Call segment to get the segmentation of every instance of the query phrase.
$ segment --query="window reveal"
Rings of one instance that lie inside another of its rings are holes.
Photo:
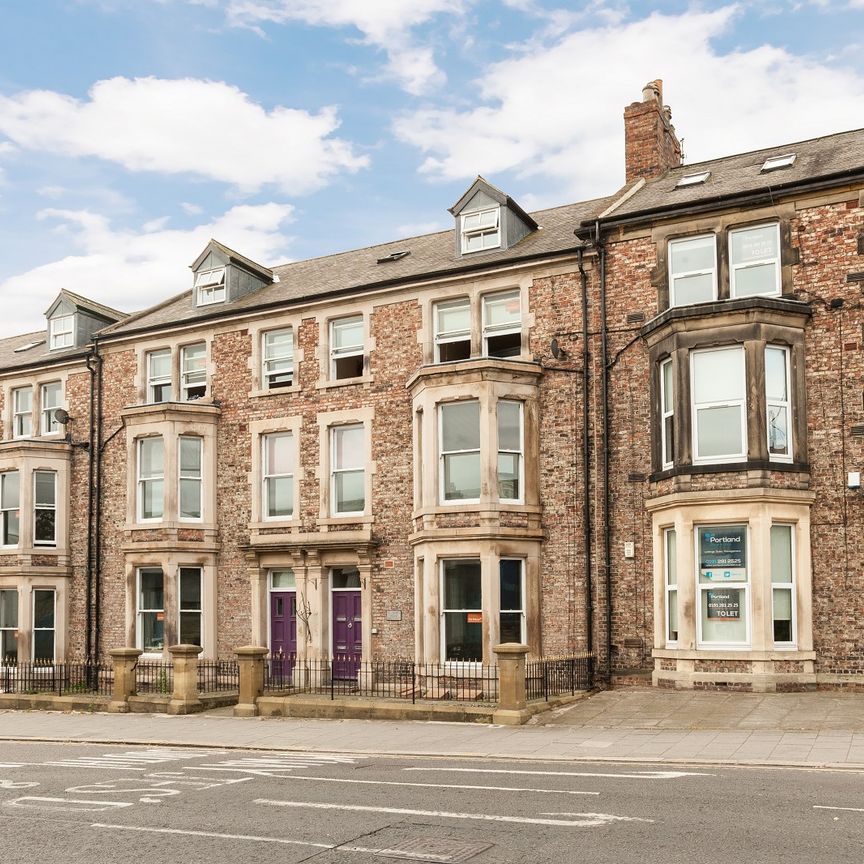
[[[714,462],[731,461],[746,458],[746,430],[745,363],[743,346],[713,350],[695,351],[691,353],[692,384],[693,450],[694,462]]]
[[[199,272],[196,276],[195,286],[199,306],[208,305],[224,302],[226,298],[226,286],[225,281],[226,269],[222,267]]]
[[[331,431],[332,438],[331,507],[334,515],[361,514],[365,511],[365,431],[362,424],[334,427]]]
[[[364,328],[363,317],[358,315],[334,320],[330,324],[331,379],[338,380],[362,377],[364,370]]]
[[[780,248],[779,225],[775,223],[729,231],[730,271],[730,293],[732,297],[766,296],[779,296],[781,292],[780,269]]]
[[[749,571],[747,556],[747,525],[722,525],[696,528],[697,539],[699,606],[699,643],[749,645],[748,607]]]
[[[41,431],[42,435],[57,434],[61,432],[61,425],[57,419],[56,412],[61,407],[62,391],[62,386],[60,382],[51,382],[42,385],[40,391],[41,413]]]
[[[499,563],[499,637],[501,643],[525,643],[524,581],[523,572],[524,562],[520,559],[501,559]]]
[[[138,440],[138,509],[139,521],[162,519],[164,511],[164,443],[162,437],[153,437]]]
[[[795,622],[795,604],[793,574],[793,538],[791,525],[773,524],[770,530],[773,637],[775,644],[785,646],[794,645],[796,641]]]
[[[668,643],[676,643],[678,639],[678,591],[677,568],[677,536],[674,529],[667,529],[663,531],[664,543],[664,555],[665,583],[666,639]]]
[[[56,472],[48,471],[34,471],[34,545],[41,546],[55,546],[57,541],[56,508],[57,478]]]
[[[263,498],[265,519],[286,519],[293,517],[294,505],[293,497],[294,487],[294,473],[296,469],[296,456],[293,436],[290,432],[265,435],[263,439]]]
[[[479,500],[481,490],[480,423],[480,403],[476,400],[462,402],[446,403],[439,406],[440,426],[440,485],[444,502],[455,501]]]
[[[12,391],[13,413],[13,438],[26,438],[31,436],[33,431],[33,391],[32,387],[17,388]]]
[[[66,316],[61,316],[51,319],[50,324],[50,343],[49,350],[55,350],[72,347],[74,343],[74,316],[70,315]]]
[[[157,351],[148,352],[146,356],[147,374],[147,403],[157,403],[170,402],[172,398],[172,372],[171,353],[170,349],[161,349]]]
[[[769,346],[765,348],[765,381],[768,446],[769,458],[778,460],[791,459],[791,453],[789,436],[790,424],[789,373],[789,351],[784,348]]]
[[[162,570],[158,568],[143,568],[139,570],[138,611],[138,647],[147,652],[162,651],[164,646],[164,578]]]
[[[471,355],[471,317],[470,302],[468,298],[459,299],[436,303],[434,309],[435,331],[435,349],[437,362],[450,362],[469,359]]]
[[[500,207],[495,207],[470,213],[466,213],[461,216],[461,249],[463,253],[467,253],[500,247],[501,243],[500,228]]]
[[[673,367],[671,357],[660,364],[661,407],[661,461],[663,469],[673,467],[675,450],[674,443],[674,396]]]
[[[500,400],[497,405],[498,451],[497,470],[499,500],[521,502],[522,492],[523,449],[523,407],[521,402]]]
[[[202,569],[194,567],[190,568],[181,567],[179,571],[178,599],[179,611],[178,633],[180,643],[202,646]]]
[[[263,336],[263,366],[262,373],[263,389],[271,390],[292,386],[294,379],[294,344],[293,331],[288,329],[265,332]]]
[[[2,546],[17,546],[20,541],[20,476],[18,471],[8,471],[0,474],[0,519],[2,519]]]
[[[521,292],[516,290],[483,296],[483,336],[485,356],[504,358],[521,356],[522,317],[521,308]]]
[[[18,591],[13,589],[0,589],[0,664],[7,664],[14,663],[18,658]]]
[[[33,593],[33,661],[53,662],[55,658],[56,599],[54,590],[35,589]]]
[[[181,392],[183,401],[194,401],[205,397],[207,390],[206,355],[206,344],[202,342],[186,346],[181,349]]]
[[[443,661],[482,662],[482,596],[481,567],[479,559],[447,559],[442,561],[442,585],[443,597],[442,608],[444,636],[443,641]]]
[[[179,516],[181,520],[200,520],[202,516],[202,498],[203,474],[202,470],[203,452],[203,440],[198,437],[180,436],[179,441],[179,503],[180,509]]]
[[[716,255],[716,237],[712,234],[670,241],[669,246],[670,306],[680,306],[713,301],[717,298]]]

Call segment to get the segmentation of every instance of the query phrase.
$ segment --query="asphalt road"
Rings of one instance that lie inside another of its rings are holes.
[[[404,758],[261,752],[0,742],[0,861],[9,862],[116,864],[259,862],[338,864],[405,861],[523,864],[530,862],[611,862],[615,864],[669,862],[785,862],[857,862],[864,861],[864,776],[858,771],[692,767],[662,765]]]

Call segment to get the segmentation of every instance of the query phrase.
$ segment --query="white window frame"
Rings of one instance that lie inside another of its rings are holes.
[[[197,615],[199,620],[199,630],[202,646],[205,640],[203,611],[204,601],[204,575],[202,566],[188,565],[179,565],[177,571],[177,637],[180,644],[196,644],[194,643],[186,643],[183,638],[183,616]],[[183,571],[196,571],[199,579],[199,606],[197,610],[183,608],[183,600],[182,577]],[[164,571],[163,573],[163,599],[164,597]]]
[[[36,587],[32,589],[31,598],[31,643],[30,652],[31,660],[36,662],[35,656],[36,650],[36,632],[52,632],[52,644],[53,648],[52,652],[51,663],[56,662],[57,656],[57,591],[53,588]],[[36,596],[37,592],[43,592],[52,594],[52,627],[36,627]]]
[[[331,380],[351,381],[363,376],[366,368],[365,348],[366,338],[366,324],[363,314],[342,316],[330,320],[328,328],[329,335],[330,373]],[[335,347],[335,340],[334,336],[336,328],[340,325],[357,321],[361,323],[363,331],[363,338],[359,344],[344,346],[339,348]],[[337,378],[337,359],[360,356],[362,360],[360,376],[354,376],[346,378]]]
[[[330,518],[338,518],[365,515],[369,507],[368,494],[366,487],[366,474],[367,468],[365,456],[361,458],[361,463],[357,466],[344,466],[337,469],[336,450],[337,432],[352,429],[361,429],[364,437],[364,452],[368,446],[367,436],[369,431],[364,423],[336,424],[329,427],[330,443]],[[359,473],[363,475],[364,501],[364,509],[357,511],[339,511],[338,508],[336,479],[338,474]]]
[[[770,543],[770,529],[776,527],[784,527],[789,529],[790,541],[790,550],[791,582],[774,582],[772,572],[771,577],[771,627],[772,643],[776,650],[797,650],[797,583],[796,560],[796,524],[787,522],[777,521],[771,523],[769,530],[769,545]],[[791,642],[775,642],[773,637],[774,613],[774,589],[781,590],[789,590],[791,597]]]
[[[166,574],[164,568],[156,565],[151,566],[141,566],[136,569],[136,594],[135,598],[136,640],[136,647],[143,651],[145,656],[162,656],[166,647],[165,642],[165,586]],[[142,575],[144,571],[160,571],[162,578],[162,608],[145,608],[141,607],[142,593]],[[149,649],[144,647],[144,638],[143,615],[155,613],[158,615],[161,611],[163,618],[163,649]]]
[[[478,428],[478,445],[477,449],[444,451],[444,415],[447,407],[471,402],[477,403],[479,407],[478,414],[482,415],[482,406],[479,399],[439,402],[437,406],[438,440],[438,484],[439,492],[438,496],[439,504],[443,506],[457,506],[476,503],[480,502],[480,497],[472,499],[464,498],[447,499],[445,483],[445,462],[447,456],[472,453],[476,453],[478,458],[480,470],[480,494],[482,495],[483,478],[484,474],[482,439]]]
[[[668,357],[660,363],[659,369],[660,375],[660,417],[661,465],[664,470],[672,468],[674,464],[674,413],[675,409],[674,396],[674,370],[672,358]],[[671,386],[671,393],[666,393],[666,371],[668,367]],[[672,420],[673,436],[671,442],[667,433],[667,423]]]
[[[718,298],[717,238],[715,234],[707,233],[673,239],[668,242],[667,253],[669,276],[669,307],[685,305],[678,303],[675,293],[675,279],[701,275],[712,275],[712,299],[700,302],[715,302]],[[713,262],[711,269],[684,271],[677,273],[673,270],[673,247],[702,239],[711,239]]]
[[[469,348],[469,359],[471,354],[471,302],[469,297],[459,297],[436,302],[433,306],[434,340],[435,348],[435,363],[454,361],[441,361],[440,346],[446,344],[468,342]],[[469,328],[464,330],[443,331],[439,329],[439,310],[447,308],[464,307],[468,308],[469,322]]]
[[[717,522],[696,523],[693,527],[693,538],[695,555],[694,570],[696,585],[696,599],[695,608],[697,631],[697,649],[715,650],[719,649],[744,650],[750,649],[752,642],[752,621],[751,598],[752,570],[751,563],[752,533],[749,523],[745,521]],[[746,582],[728,582],[730,587],[744,590],[744,601],[746,632],[746,642],[725,642],[705,641],[702,636],[702,592],[715,588],[721,583],[702,583],[700,579],[700,557],[699,530],[703,528],[720,528],[725,527],[746,527],[746,564],[747,578]]]
[[[775,263],[775,271],[776,277],[774,290],[752,294],[745,295],[745,297],[774,296],[781,296],[782,292],[781,253],[779,223],[770,222],[733,229],[729,231],[728,244],[730,283],[730,296],[733,300],[737,297],[736,288],[736,277],[738,271],[771,263]],[[777,253],[775,257],[749,261],[744,264],[735,264],[732,254],[732,236],[750,231],[763,229],[771,227],[775,228]]]
[[[0,475],[0,548],[12,549],[20,547],[21,542],[21,531],[22,527],[21,522],[21,473],[18,469],[10,471],[3,471]],[[6,544],[2,542],[7,532],[7,524],[10,512],[18,512],[18,542],[14,544]],[[18,502],[16,506],[8,506],[6,503],[6,490],[7,476],[16,475],[18,484]]]
[[[268,432],[261,436],[261,454],[262,478],[261,493],[262,497],[261,510],[263,521],[285,521],[295,517],[297,503],[295,500],[294,473],[282,474],[271,473],[268,454],[268,443],[271,438],[285,437],[291,440],[291,446],[294,450],[294,464],[296,470],[297,462],[297,442],[293,430]],[[271,515],[269,511],[269,490],[270,480],[287,479],[291,481],[292,497],[291,513],[285,515]]]
[[[261,351],[262,363],[261,377],[262,390],[278,390],[293,386],[295,382],[294,345],[294,332],[292,327],[264,331],[261,335]],[[290,349],[281,354],[268,355],[268,337],[280,334],[290,334],[291,342]],[[291,361],[290,381],[285,384],[273,385],[272,379],[281,376],[290,375],[286,370],[273,370],[271,365]]]
[[[61,381],[53,381],[40,384],[40,435],[45,436],[61,435],[61,425],[56,419],[56,412],[63,407],[63,385]],[[58,400],[56,405],[51,406],[47,405],[47,400],[46,395],[49,388],[57,388]],[[56,429],[51,428],[56,425]]]
[[[500,615],[505,614],[520,614],[520,643],[525,645],[527,639],[526,600],[525,592],[526,586],[526,572],[525,559],[511,556],[504,556],[498,559],[498,573],[497,588],[498,592],[499,640],[501,637]],[[521,609],[504,609],[501,604],[501,563],[507,561],[516,561],[519,565],[520,593]],[[482,574],[481,576],[481,592],[482,590]]]
[[[206,398],[208,386],[207,375],[207,347],[206,342],[202,341],[182,346],[180,350],[180,380],[181,398],[183,402],[197,401]],[[201,349],[203,346],[203,353],[201,358],[202,368],[189,368],[188,361],[188,355],[191,349]],[[191,399],[189,395],[190,389],[204,387],[204,392],[202,396]]]
[[[782,352],[784,357],[786,400],[769,399],[767,388],[767,372],[765,377],[766,423],[766,439],[770,461],[791,463],[793,459],[793,437],[791,403],[791,370],[790,353],[789,347],[769,344],[764,347],[766,360],[769,349]],[[770,413],[773,408],[779,408],[786,414],[787,454],[772,454],[770,448]]]
[[[189,435],[178,436],[177,453],[178,477],[178,489],[177,510],[178,522],[203,523],[204,514],[204,440],[201,436]],[[198,489],[198,507],[200,515],[196,517],[184,516],[182,512],[182,491],[184,484],[196,484]],[[197,476],[183,467],[183,441],[197,442],[200,468]],[[164,515],[164,500],[163,502],[163,517]]]
[[[166,466],[165,459],[166,453],[165,440],[163,436],[150,436],[137,439],[136,448],[137,508],[136,519],[137,523],[158,523],[164,521],[165,516],[166,492],[165,482]],[[151,442],[160,440],[163,448],[163,470],[161,475],[155,475],[147,477],[142,476],[142,450],[145,442]],[[156,517],[143,517],[145,484],[162,481],[163,487],[162,514]]]
[[[461,242],[460,247],[462,254],[471,254],[501,247],[501,209],[499,205],[485,207],[460,214],[460,220]],[[478,237],[482,241],[479,249],[468,249],[468,240]],[[473,227],[466,227],[466,221],[471,219],[477,217],[477,225]],[[494,213],[494,219],[488,224],[484,224],[483,217]]]
[[[691,419],[692,429],[691,435],[693,459],[693,464],[720,464],[746,461],[748,449],[747,428],[747,384],[746,380],[747,366],[746,352],[743,344],[706,349],[694,350],[690,352]],[[735,400],[728,400],[697,403],[695,397],[695,385],[696,381],[694,357],[699,354],[720,352],[723,351],[739,351],[742,357],[741,399]],[[742,453],[700,457],[698,447],[698,413],[701,409],[740,406]]]
[[[173,358],[171,348],[164,348],[146,352],[145,359],[147,384],[146,387],[146,398],[148,404],[164,404],[173,401],[173,378],[172,374]],[[169,370],[167,375],[158,376],[154,376],[152,372],[152,359],[157,355],[162,356],[167,355],[169,362]],[[168,389],[169,398],[165,400],[156,401],[155,397],[155,388],[168,384]]]
[[[76,316],[73,314],[50,318],[50,333],[49,350],[51,351],[74,347],[75,342]]]
[[[11,638],[15,645],[15,659],[13,663],[20,659],[20,653],[18,649],[20,637],[20,596],[18,588],[14,587],[1,587],[0,594],[7,592],[14,595],[15,623],[13,626],[4,626],[0,618],[0,647],[6,641],[2,638],[4,633],[11,633],[15,635]],[[0,650],[0,667],[5,666],[7,657],[12,655],[4,655]]]
[[[524,455],[524,402],[511,399],[500,399],[496,404],[496,430],[498,434],[498,451],[496,455],[495,471],[496,477],[496,487],[499,501],[511,504],[524,504],[524,466],[525,462]],[[500,438],[500,432],[499,409],[501,404],[510,404],[518,406],[519,438],[519,450],[512,450],[502,448]],[[515,498],[505,498],[500,496],[499,458],[501,454],[518,456],[518,473],[519,495]],[[481,459],[481,486],[482,484],[482,457]]]
[[[674,604],[677,627],[676,632],[680,637],[680,628],[681,620],[678,602],[679,579],[677,569],[677,536],[675,527],[662,529],[664,584],[665,608],[665,618],[664,639],[667,647],[676,647],[678,643],[678,638],[672,639],[672,618],[671,611]],[[670,550],[670,538],[674,538],[674,550]],[[674,584],[670,581],[673,571],[675,580]]]
[[[446,618],[446,613],[450,612],[463,613],[479,613],[485,617],[483,590],[483,561],[480,555],[474,556],[469,555],[463,556],[446,556],[438,560],[439,572],[440,644],[440,651],[441,663],[451,668],[473,668],[481,665],[483,661],[481,644],[481,659],[472,661],[447,659]],[[480,569],[480,575],[481,601],[479,609],[455,608],[450,608],[445,605],[446,592],[445,577],[445,564],[449,561],[476,561]],[[498,591],[500,591],[500,575]]]
[[[28,439],[33,437],[34,429],[33,417],[34,409],[34,389],[32,385],[15,388],[11,391],[13,414],[12,413],[13,431],[13,439]],[[29,394],[29,406],[28,410],[21,410],[20,401],[20,397],[25,392]],[[24,418],[29,418],[29,431],[24,432],[23,429]]]
[[[33,547],[57,547],[58,523],[58,476],[56,471],[38,469],[33,471],[32,477],[33,499]],[[53,538],[49,540],[40,540],[35,536],[38,523],[38,511],[54,512],[54,525]],[[49,476],[53,479],[54,499],[53,505],[40,503],[37,498],[37,478],[40,474]]]
[[[195,285],[198,306],[207,306],[225,302],[227,295],[227,288],[226,283],[227,275],[226,266],[201,271],[196,276]]]
[[[508,290],[485,294],[481,297],[481,305],[483,357],[493,356],[489,354],[488,341],[490,337],[516,334],[520,334],[520,356],[521,354],[521,341],[524,319],[522,305],[522,293],[520,289]],[[493,325],[488,322],[488,305],[493,302],[500,301],[505,301],[510,298],[518,300],[520,309],[518,325],[510,324],[501,324]]]

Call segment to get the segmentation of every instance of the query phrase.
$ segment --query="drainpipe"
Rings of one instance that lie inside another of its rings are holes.
[[[94,339],[94,350],[97,366],[98,391],[96,404],[95,433],[96,454],[94,461],[95,523],[95,536],[94,549],[95,557],[94,580],[94,655],[99,658],[101,627],[101,525],[102,491],[101,485],[102,469],[102,459],[104,447],[102,438],[103,426],[103,360],[99,353],[98,335]]]
[[[598,251],[599,259],[600,285],[599,289],[602,373],[601,384],[603,456],[603,526],[604,536],[603,561],[606,605],[605,611],[606,649],[606,670],[607,680],[611,683],[612,673],[611,651],[612,647],[611,543],[610,521],[609,456],[608,345],[606,295],[606,250],[601,237],[599,220],[596,220],[594,243]]]
[[[89,423],[88,432],[88,493],[87,526],[86,583],[85,633],[86,645],[85,655],[88,663],[93,662],[94,658],[93,648],[94,640],[93,624],[94,540],[95,523],[94,518],[96,444],[96,425],[95,421],[96,409],[96,389],[97,367],[94,363],[96,359],[95,348],[92,348],[86,357],[86,366],[90,375]]]
[[[583,518],[585,569],[586,646],[588,651],[593,651],[593,625],[594,609],[592,583],[592,539],[590,477],[591,468],[589,446],[590,424],[589,401],[589,376],[590,354],[588,341],[589,335],[588,308],[588,278],[584,266],[584,250],[580,247],[577,251],[581,285],[582,339],[582,408],[583,484]]]

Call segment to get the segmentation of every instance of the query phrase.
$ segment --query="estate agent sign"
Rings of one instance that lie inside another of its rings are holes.
[[[722,526],[699,528],[700,581],[721,582],[747,582],[746,541],[747,526],[743,525],[737,526]]]

